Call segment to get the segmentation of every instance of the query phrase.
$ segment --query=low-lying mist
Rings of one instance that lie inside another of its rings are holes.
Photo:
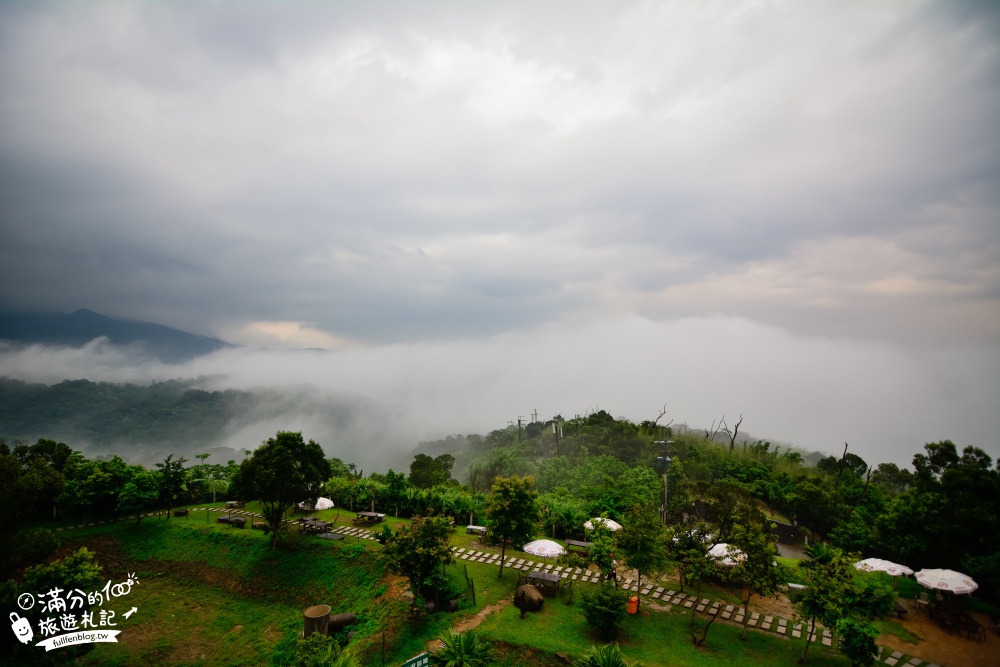
[[[277,430],[298,430],[321,443],[327,452],[369,471],[407,468],[417,442],[456,433],[486,433],[521,418],[571,417],[599,409],[636,421],[655,418],[666,403],[667,419],[705,428],[725,415],[730,425],[743,414],[742,432],[800,447],[839,454],[844,442],[869,463],[889,461],[906,466],[924,443],[949,438],[961,446],[973,443],[998,458],[1000,355],[995,348],[904,348],[878,343],[800,337],[747,320],[728,317],[693,318],[661,323],[632,317],[586,326],[559,324],[486,338],[348,348],[337,352],[227,349],[174,366],[139,359],[101,339],[79,349],[39,347],[0,347],[0,375],[47,384],[75,378],[141,384],[179,378],[197,378],[204,390],[241,389],[255,393],[253,408],[229,421],[214,447],[251,450]],[[160,459],[165,453],[146,447],[141,459]]]

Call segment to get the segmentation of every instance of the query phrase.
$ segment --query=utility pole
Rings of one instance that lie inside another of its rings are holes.
[[[561,428],[557,427],[557,422],[553,419],[552,425],[552,429],[554,437],[555,445],[556,456],[560,455],[559,445],[560,435]]]
[[[673,445],[673,441],[667,440],[665,441],[655,441],[654,444],[659,445],[663,448],[662,455],[657,458],[657,467],[661,470],[663,486],[663,502],[661,508],[661,516],[665,525],[668,519],[668,473],[672,459],[668,455],[668,451],[671,445]]]
[[[521,437],[522,423],[525,418],[526,417],[520,416],[518,416],[518,442],[520,445],[521,439]]]
[[[531,412],[532,418],[532,423],[536,422],[538,414],[537,407],[532,414]]]

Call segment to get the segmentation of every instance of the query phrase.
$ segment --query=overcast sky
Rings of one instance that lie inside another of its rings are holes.
[[[327,348],[335,355],[224,354],[172,374],[213,370],[232,384],[306,382],[389,401],[421,435],[490,430],[537,408],[543,418],[600,408],[637,420],[654,418],[665,401],[672,417],[697,425],[743,413],[750,433],[834,452],[848,439],[860,455],[905,463],[924,442],[949,437],[1000,455],[1000,15],[989,2],[726,2],[187,3],[3,3],[0,14],[0,307],[69,311],[85,307],[108,315],[153,321],[251,346]],[[142,377],[93,349],[96,358],[53,356],[42,368],[23,357],[2,359],[8,375]]]

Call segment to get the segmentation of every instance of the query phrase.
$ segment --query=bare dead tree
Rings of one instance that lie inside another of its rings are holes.
[[[839,504],[839,485],[842,473],[846,463],[846,456],[849,444],[846,441],[843,453],[839,463],[837,477],[835,483],[835,493],[834,508]]]
[[[741,412],[738,421],[733,429],[731,430],[726,426],[724,416],[723,419],[722,424],[724,432],[730,437],[730,445],[729,452],[732,453],[734,449],[735,443],[740,426],[743,420],[743,416]]]
[[[716,423],[714,419],[709,429],[705,429],[705,437],[709,440],[714,441],[716,437],[722,428],[725,423],[725,418],[723,414],[718,426],[717,428]]]
[[[667,403],[664,403],[663,407],[659,414],[653,422],[654,425],[658,425],[659,420],[663,418],[666,414],[667,410]],[[674,421],[672,417],[669,422],[662,426],[664,429],[669,428]]]

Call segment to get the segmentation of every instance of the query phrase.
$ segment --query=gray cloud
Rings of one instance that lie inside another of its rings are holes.
[[[973,444],[1000,458],[995,436],[1000,418],[994,407],[1000,384],[1000,353],[970,345],[907,352],[884,344],[794,336],[786,331],[731,317],[688,318],[664,324],[626,315],[597,324],[545,326],[521,332],[448,341],[349,347],[337,353],[229,349],[179,365],[137,363],[128,353],[99,342],[80,350],[42,348],[0,349],[0,366],[6,374],[44,383],[82,376],[94,380],[142,382],[180,377],[203,377],[206,389],[239,388],[268,392],[270,396],[251,417],[233,425],[222,446],[251,448],[278,429],[300,429],[327,446],[329,452],[373,469],[405,466],[417,441],[456,433],[487,432],[536,409],[544,420],[560,412],[566,418],[600,408],[635,421],[654,418],[665,402],[669,417],[697,428],[743,413],[745,433],[834,454],[846,440],[868,462],[890,461],[907,465],[924,443],[949,438],[961,446]]]
[[[904,356],[960,348],[992,358],[1000,342],[1000,212],[996,118],[1000,116],[1000,21],[991,3],[545,3],[330,3],[6,5],[0,14],[0,306],[72,310],[82,307],[255,344],[331,340],[340,345],[387,346],[497,338],[564,326],[586,327],[635,316],[662,323],[721,314],[807,340],[830,337]]]

